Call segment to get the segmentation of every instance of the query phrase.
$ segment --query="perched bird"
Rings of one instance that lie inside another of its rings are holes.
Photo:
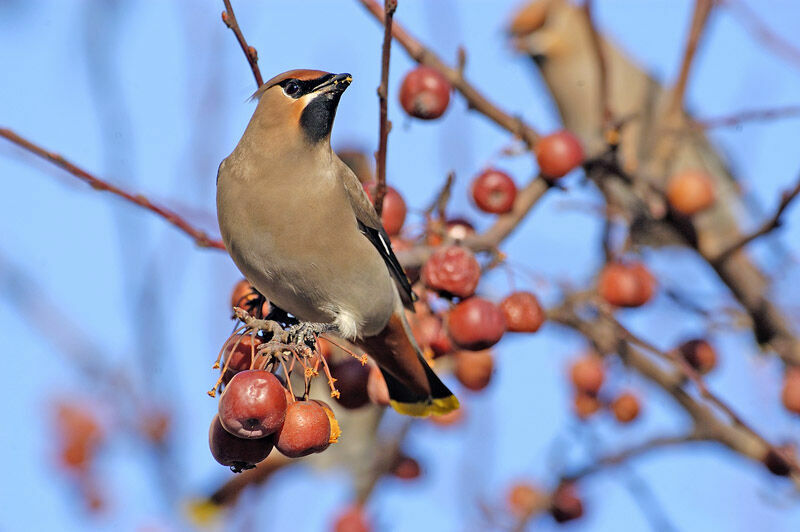
[[[414,295],[379,218],[356,176],[333,152],[329,141],[339,99],[352,80],[350,74],[334,74],[313,70],[292,70],[276,76],[262,85],[254,95],[258,105],[238,145],[220,165],[217,178],[217,211],[221,233],[229,254],[245,277],[277,306],[305,322],[306,329],[318,332],[330,330],[364,348],[380,367],[387,383],[392,405],[399,413],[417,416],[445,413],[458,408],[458,401],[427,364],[411,334],[403,309],[412,307]]]

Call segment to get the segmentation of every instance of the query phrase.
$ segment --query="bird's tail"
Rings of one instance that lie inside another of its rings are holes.
[[[391,406],[401,414],[419,417],[444,414],[459,408],[459,401],[431,369],[413,338],[402,312],[398,311],[392,317],[384,330],[379,335],[362,340],[363,346],[380,368],[387,384]]]

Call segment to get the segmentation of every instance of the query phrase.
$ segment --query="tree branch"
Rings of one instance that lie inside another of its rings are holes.
[[[738,17],[741,22],[750,29],[757,39],[761,41],[766,47],[770,48],[776,53],[783,56],[796,66],[800,66],[800,50],[785,39],[774,33],[763,21],[758,15],[758,13],[740,0],[716,0],[722,5],[729,8],[734,15]]]
[[[31,153],[55,165],[88,184],[96,190],[109,192],[156,214],[192,238],[198,246],[226,250],[223,242],[213,238],[203,231],[194,227],[177,213],[167,208],[152,202],[146,197],[140,194],[125,190],[97,177],[67,160],[57,153],[51,152],[24,138],[7,128],[0,128],[0,136]]]
[[[698,128],[706,129],[737,126],[745,122],[762,121],[800,116],[800,105],[789,106],[766,109],[747,110],[739,112],[735,114],[698,120],[695,124]]]
[[[388,95],[388,82],[392,37],[391,39],[393,17],[397,7],[397,0],[384,0],[384,33],[382,47],[381,72],[381,80],[378,88],[379,106],[379,147],[376,155],[377,173],[377,182],[374,205],[378,215],[382,213],[383,200],[386,192],[386,164],[388,136],[392,124],[388,120],[388,111],[387,107]]]
[[[782,216],[784,212],[792,202],[800,193],[800,178],[792,189],[786,190],[781,194],[781,199],[775,212],[772,217],[765,222],[759,229],[752,233],[745,236],[720,253],[713,261],[715,264],[722,264],[736,252],[758,238],[767,234],[781,226],[782,222]]]
[[[222,20],[228,28],[233,31],[239,44],[247,59],[258,87],[263,86],[263,79],[258,64],[258,56],[257,51],[254,47],[249,46],[240,28],[232,6],[230,0],[223,0],[226,9],[222,12]]]
[[[708,17],[713,6],[713,0],[696,0],[692,20],[690,32],[688,36],[677,82],[673,90],[672,98],[670,104],[670,114],[676,114],[682,110],[691,67],[693,62],[698,44],[708,21]]]

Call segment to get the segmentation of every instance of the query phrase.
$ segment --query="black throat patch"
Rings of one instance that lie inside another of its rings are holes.
[[[321,141],[330,135],[338,104],[342,93],[338,91],[330,91],[321,94],[312,100],[301,113],[300,121],[300,125],[303,131],[311,143],[316,143]]]

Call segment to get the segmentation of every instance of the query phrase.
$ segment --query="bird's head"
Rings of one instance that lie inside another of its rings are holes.
[[[575,41],[581,40],[580,45],[585,44],[582,40],[588,37],[585,14],[577,7],[566,0],[536,0],[528,3],[516,12],[512,18],[507,31],[512,39],[512,44],[517,50],[527,53],[542,67],[546,61],[569,55],[576,46]]]
[[[274,77],[260,87],[252,98],[260,100],[253,118],[264,127],[279,128],[282,136],[287,140],[293,137],[310,144],[316,144],[329,139],[338,104],[342,94],[353,80],[350,74],[334,74],[316,70],[297,69],[285,72]]]

